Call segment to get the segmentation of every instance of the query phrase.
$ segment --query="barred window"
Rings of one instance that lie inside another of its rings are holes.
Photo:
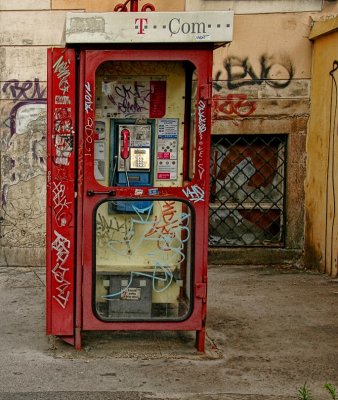
[[[219,247],[246,246],[284,246],[285,222],[284,206],[286,154],[286,135],[216,135],[212,137],[211,160],[209,237],[209,246]]]

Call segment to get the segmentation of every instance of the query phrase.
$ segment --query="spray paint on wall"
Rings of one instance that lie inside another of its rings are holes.
[[[1,207],[2,216],[1,225],[1,238],[2,246],[18,247],[44,247],[45,226],[44,222],[45,214],[45,197],[44,192],[46,165],[46,86],[38,79],[24,81],[24,82],[14,79],[9,80],[3,83],[0,89],[3,97],[1,109]]]

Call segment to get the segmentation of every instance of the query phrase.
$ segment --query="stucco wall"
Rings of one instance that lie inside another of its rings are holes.
[[[110,11],[117,2],[80,0],[2,0],[0,7],[0,121],[1,125],[0,138],[1,154],[0,265],[44,265],[45,249],[45,227],[46,105],[46,47],[62,45],[65,15],[68,10]],[[309,98],[311,54],[311,44],[307,38],[311,22],[311,16],[321,16],[318,12],[307,13],[237,15],[234,22],[235,30],[233,43],[216,51],[214,71],[214,93],[226,97],[229,93],[243,94],[256,103],[255,111],[245,118],[235,115],[225,119],[219,112],[213,123],[213,133],[289,133],[288,174],[288,225],[287,248],[301,250],[303,245],[303,213],[306,127],[309,110]],[[172,2],[156,1],[157,9],[161,11],[168,10],[198,9],[200,2],[177,0]],[[241,84],[236,86],[232,80],[236,74],[241,74]],[[243,74],[249,64],[254,74]],[[319,2],[314,0],[307,3],[317,8]],[[331,13],[338,11],[332,5],[326,10]],[[234,72],[232,77],[227,73],[226,64]],[[205,1],[202,5],[215,3],[219,5],[224,2]],[[271,85],[271,81],[283,82],[283,86]],[[262,12],[257,8],[254,12]]]

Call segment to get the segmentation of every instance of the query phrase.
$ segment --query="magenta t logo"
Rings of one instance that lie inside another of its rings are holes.
[[[144,30],[145,24],[149,23],[147,18],[136,18],[135,21],[135,25],[138,29],[138,34],[145,34]]]

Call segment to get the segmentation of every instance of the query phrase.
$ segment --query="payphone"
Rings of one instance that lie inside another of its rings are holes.
[[[47,333],[57,335],[81,349],[81,332],[86,330],[196,330],[196,346],[200,352],[204,349],[206,312],[208,200],[211,109],[212,57],[214,46],[231,40],[233,12],[171,13],[133,13],[68,13],[66,24],[66,48],[51,48],[48,53],[48,163],[47,188]]]
[[[154,125],[154,120],[149,123],[134,123],[112,120],[111,135],[110,158],[110,186],[122,186],[133,187],[144,186],[148,187],[153,185],[153,176],[154,172],[153,159]],[[146,203],[140,204],[140,202],[135,201],[131,202],[116,202],[116,209],[120,211],[129,212],[135,212],[135,209],[142,210],[142,208],[147,209],[150,203]]]

